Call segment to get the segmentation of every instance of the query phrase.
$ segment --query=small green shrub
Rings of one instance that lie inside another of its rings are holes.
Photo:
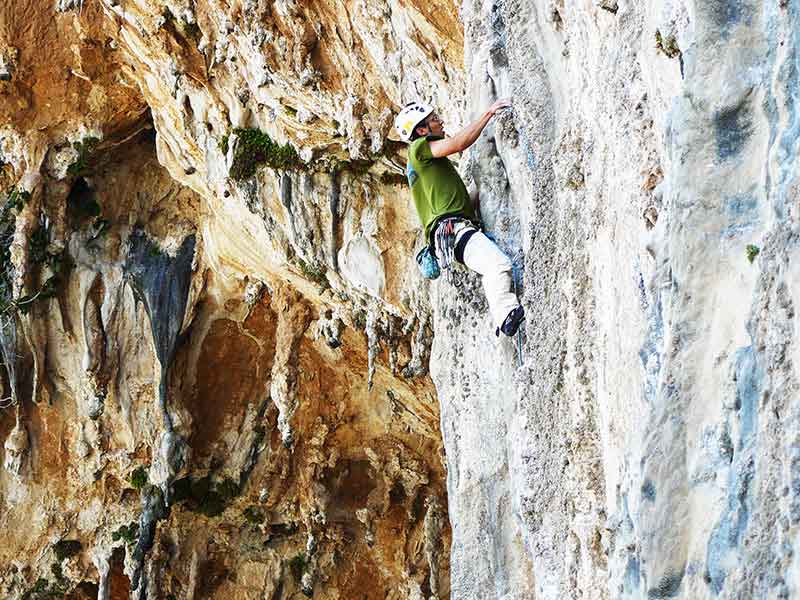
[[[367,316],[365,311],[359,309],[354,312],[352,316],[354,328],[363,332],[366,328]]]
[[[148,477],[147,468],[143,465],[138,467],[131,473],[129,477],[129,481],[131,485],[134,489],[140,489],[144,487],[148,482]]]
[[[148,247],[147,253],[148,257],[155,259],[165,255],[165,253],[155,242],[151,242]]]
[[[38,289],[34,289],[28,294],[12,300],[14,268],[11,262],[10,248],[15,234],[16,222],[16,214],[25,204],[31,196],[26,192],[17,192],[14,188],[7,193],[6,201],[0,211],[0,314],[16,310],[26,315],[36,300],[55,296],[64,262],[64,251],[50,252],[50,229],[44,218],[40,219],[38,227],[34,229],[28,241],[27,270],[34,270],[34,274],[39,275],[41,267],[48,266],[51,273]]]
[[[135,543],[138,539],[139,531],[139,523],[134,521],[127,525],[120,526],[117,530],[112,533],[112,541],[116,541],[123,540],[128,543],[131,544]]]
[[[49,589],[51,583],[42,577],[41,577],[32,585],[34,586],[22,595],[22,600],[41,600],[45,598],[53,598]]]
[[[323,287],[328,287],[329,283],[326,276],[326,270],[324,266],[317,264],[310,265],[299,258],[297,260],[298,266],[305,278]]]
[[[43,578],[39,578],[36,582],[33,587],[22,594],[21,600],[45,600],[58,598],[62,598],[65,590],[60,586],[51,583]]]
[[[13,210],[19,212],[25,205],[29,201],[31,196],[30,193],[24,190],[17,190],[16,188],[12,188],[8,191],[4,210]]]
[[[287,170],[299,168],[302,164],[294,148],[289,144],[281,145],[275,142],[265,133],[257,129],[247,128],[237,128],[232,131],[239,137],[229,175],[235,180],[240,181],[247,179],[255,175],[258,166],[264,164],[274,169]]]
[[[290,571],[295,579],[299,583],[302,579],[302,575],[306,567],[306,558],[305,554],[301,552],[296,555],[289,560],[289,567]]]
[[[173,502],[187,501],[187,508],[192,511],[201,513],[209,517],[215,517],[221,514],[232,500],[241,493],[240,486],[231,479],[226,479],[219,483],[214,484],[209,476],[191,481],[188,477],[173,483]]]
[[[218,147],[223,154],[227,155],[229,148],[229,134],[225,134],[220,140],[218,144]]]
[[[746,246],[746,252],[748,261],[752,264],[760,252],[760,247],[751,244]]]
[[[32,233],[28,241],[28,255],[27,268],[31,270],[45,266],[50,268],[51,273],[38,289],[34,289],[28,294],[16,300],[14,305],[22,314],[27,314],[32,306],[35,300],[49,298],[55,296],[63,267],[64,261],[64,251],[53,252],[49,251],[50,239],[50,228],[42,218],[39,225]],[[0,306],[0,310],[7,308],[10,301],[10,287],[11,283],[9,278],[7,285],[8,298],[4,306]],[[4,254],[0,248],[0,255]],[[10,260],[10,252],[7,260]],[[6,251],[11,252],[9,247]],[[0,288],[4,287],[0,283]]]

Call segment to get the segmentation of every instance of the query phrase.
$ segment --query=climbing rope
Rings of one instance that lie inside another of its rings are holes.
[[[522,358],[522,330],[524,326],[524,321],[518,329],[516,334],[517,344],[517,356],[518,368],[522,366],[523,363]],[[514,292],[519,301],[518,284],[517,280],[518,278],[518,269],[512,260],[512,277]]]

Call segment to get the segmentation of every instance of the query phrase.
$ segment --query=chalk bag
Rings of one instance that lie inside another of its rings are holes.
[[[430,247],[426,245],[416,254],[416,259],[420,272],[425,279],[434,280],[440,276],[441,272],[438,261],[434,253],[430,251]]]

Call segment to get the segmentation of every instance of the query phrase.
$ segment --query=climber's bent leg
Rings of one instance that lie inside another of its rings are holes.
[[[471,235],[463,249],[463,263],[469,268],[483,276],[483,284],[493,322],[496,327],[500,327],[511,311],[519,305],[518,299],[512,291],[512,265],[509,259],[500,249],[497,245],[481,232],[477,231]],[[466,230],[457,232],[456,246],[460,237]]]

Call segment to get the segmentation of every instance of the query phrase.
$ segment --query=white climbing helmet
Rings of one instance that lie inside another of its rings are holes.
[[[404,106],[400,113],[396,117],[394,123],[395,128],[402,141],[408,142],[416,126],[424,119],[433,112],[433,107],[420,102],[410,102]]]

